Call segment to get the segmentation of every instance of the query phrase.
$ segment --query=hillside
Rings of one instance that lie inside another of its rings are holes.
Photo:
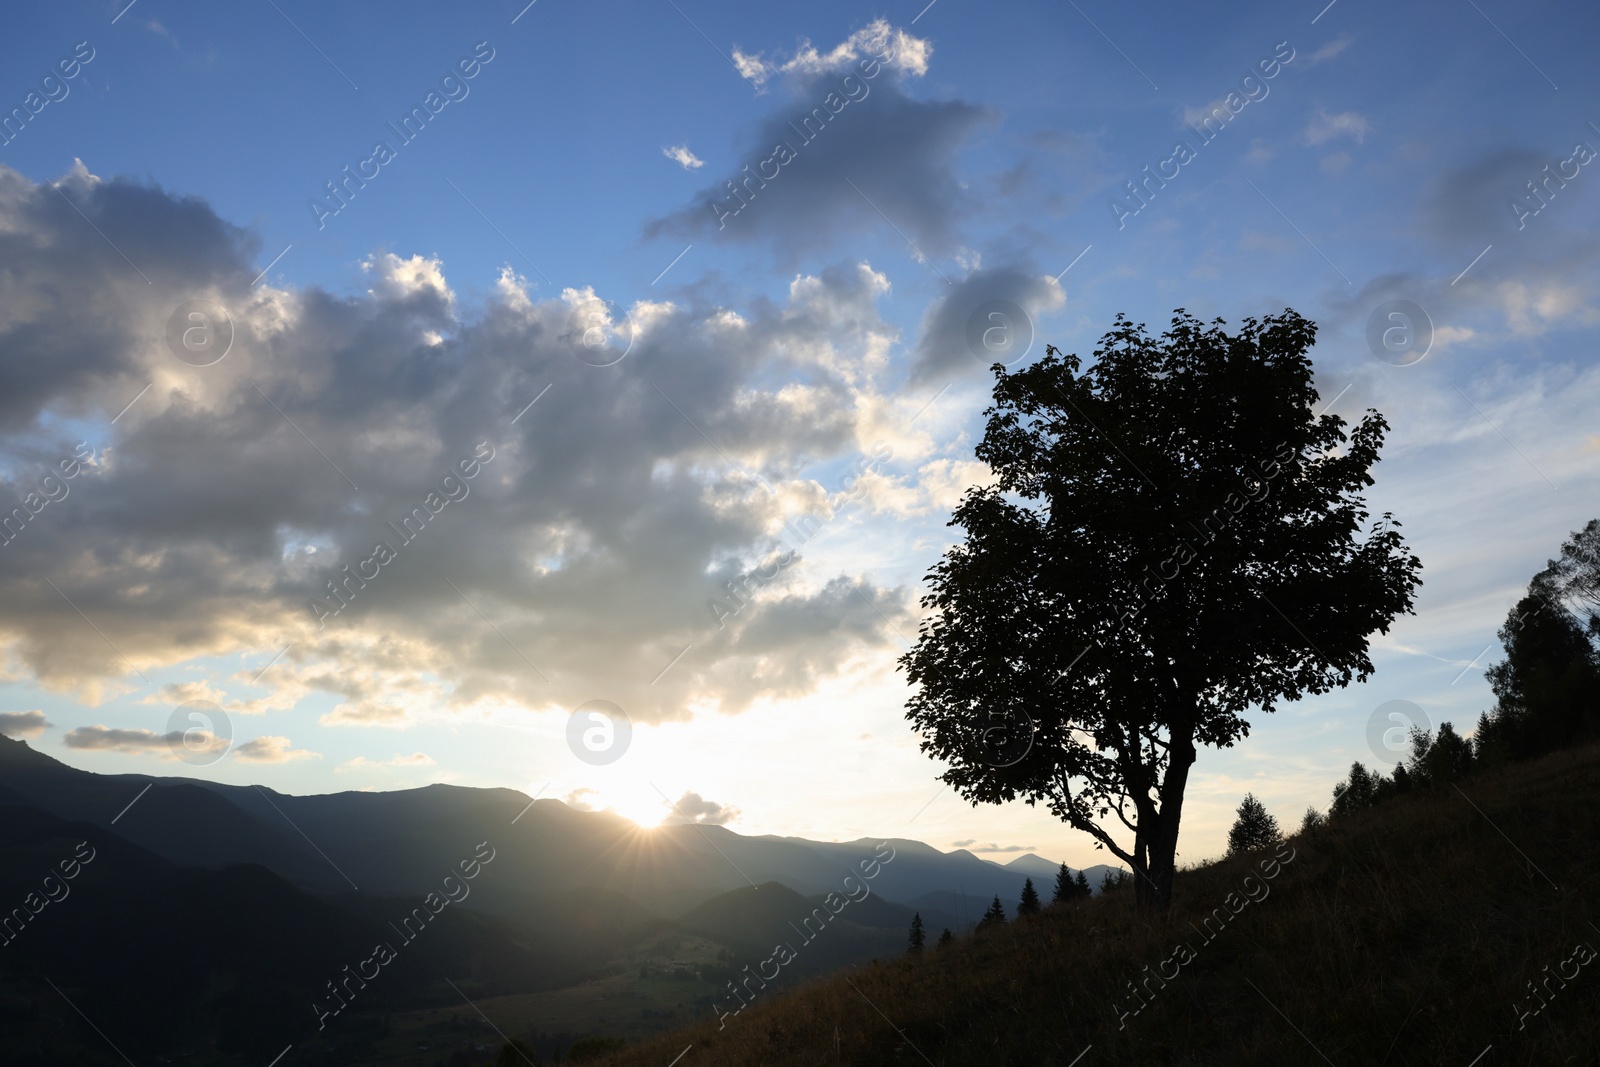
[[[1600,1039],[1600,975],[1584,965],[1600,942],[1600,747],[1556,754],[1468,780],[1460,787],[1414,794],[1288,842],[1276,867],[1270,854],[1228,859],[1180,874],[1172,915],[1157,922],[1135,917],[1127,891],[1059,909],[916,958],[896,957],[756,1001],[742,1013],[663,1035],[613,1056],[613,1067],[658,1067],[681,1055],[683,1067],[808,1064],[1064,1067],[1076,1063],[1219,1065],[1307,1063],[1414,1065],[1572,1064],[1593,1062]],[[1546,983],[1543,1002],[1534,996],[1532,982]]]

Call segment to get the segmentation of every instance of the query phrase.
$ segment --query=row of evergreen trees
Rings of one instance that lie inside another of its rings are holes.
[[[1481,715],[1471,738],[1460,736],[1448,721],[1436,733],[1415,728],[1409,734],[1410,754],[1387,775],[1355,761],[1347,778],[1335,786],[1329,817],[1339,818],[1416,789],[1445,787],[1477,769],[1533,758],[1556,750],[1600,740],[1600,520],[1592,520],[1563,545],[1559,556],[1538,573],[1497,634],[1507,657],[1486,673],[1497,702]],[[1307,810],[1301,829],[1313,829],[1325,818],[1313,808]]]
[[[1051,904],[1056,905],[1090,898],[1092,891],[1085,872],[1079,869],[1075,875],[1063,862],[1058,870]],[[1018,918],[1039,913],[1042,907],[1040,897],[1029,876],[1025,882],[1016,911]],[[1008,920],[1000,898],[997,894],[977,925],[977,929],[982,930],[1005,924]],[[925,945],[926,931],[919,911],[913,915],[908,942],[908,952],[912,954],[922,953]],[[1120,887],[1128,876],[1126,872],[1118,870],[1107,870],[1100,887],[1102,892]],[[940,949],[953,941],[954,936],[949,928],[944,928],[936,944]]]

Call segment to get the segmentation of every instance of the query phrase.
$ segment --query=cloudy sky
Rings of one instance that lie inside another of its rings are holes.
[[[1119,311],[1160,328],[1177,306],[1231,321],[1292,306],[1318,322],[1317,373],[1324,404],[1349,419],[1377,406],[1394,426],[1370,501],[1396,513],[1425,567],[1418,614],[1378,639],[1371,681],[1261,717],[1241,748],[1202,754],[1186,810],[1185,857],[1215,854],[1245,790],[1291,822],[1368,749],[1368,720],[1391,699],[1467,726],[1487,704],[1493,633],[1529,576],[1600,507],[1600,412],[1597,13],[1581,3],[1143,5],[1063,4],[746,5],[718,0],[505,0],[471,6],[95,2],[40,4],[10,15],[0,53],[0,493],[12,518],[0,550],[1,729],[88,770],[184,773],[302,792],[450,783],[512,786],[657,822],[668,807],[742,831],[841,839],[878,835],[1100,863],[1088,840],[1026,806],[974,809],[941,790],[902,717],[906,688],[893,663],[917,628],[920,579],[949,540],[948,511],[985,470],[972,459],[991,375],[972,323],[1012,307],[1018,361],[1052,344],[1087,355]],[[594,710],[623,710],[632,733],[605,726]]]

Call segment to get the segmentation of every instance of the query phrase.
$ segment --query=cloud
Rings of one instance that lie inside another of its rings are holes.
[[[274,735],[256,737],[233,748],[234,758],[248,762],[265,763],[283,763],[298,760],[321,758],[321,754],[308,750],[292,748],[290,740],[286,737]]]
[[[44,713],[40,710],[13,712],[0,712],[0,735],[16,738],[37,736],[53,724],[46,721]]]
[[[975,853],[998,854],[1021,853],[1029,853],[1037,851],[1034,846],[1007,845],[1003,846],[992,843],[971,846],[970,851]]]
[[[807,84],[822,75],[847,73],[865,58],[890,56],[884,65],[909,77],[919,77],[926,74],[932,51],[932,43],[892,27],[886,20],[878,19],[855,32],[824,55],[807,40],[786,60],[766,60],[761,54],[751,55],[734,46],[733,52],[734,63],[741,74],[759,87],[775,76],[783,75]]]
[[[686,792],[673,806],[673,812],[663,820],[663,824],[694,824],[723,826],[736,819],[740,814],[738,809],[707,800],[694,792]]]
[[[1355,40],[1352,35],[1344,34],[1308,55],[1305,60],[1306,65],[1316,65],[1331,59],[1342,53]]]
[[[697,193],[687,207],[646,224],[645,236],[753,242],[781,249],[790,259],[823,248],[837,235],[899,229],[925,257],[952,254],[962,248],[958,224],[979,207],[980,200],[955,171],[956,158],[978,128],[998,118],[983,107],[953,99],[926,101],[908,95],[905,82],[925,72],[932,47],[879,21],[824,55],[807,46],[796,56],[777,64],[738,53],[741,69],[759,84],[781,73],[785,99],[739,142],[734,170]],[[868,78],[857,65],[873,54],[867,46],[893,48],[893,57]]]
[[[786,299],[736,309],[697,301],[612,306],[589,288],[541,296],[507,269],[474,306],[459,301],[439,260],[384,252],[365,261],[363,293],[254,285],[258,242],[194,201],[76,168],[52,190],[0,166],[0,252],[10,287],[0,338],[0,512],[9,512],[74,443],[62,424],[92,424],[94,458],[68,484],[72,490],[6,544],[10,565],[0,576],[0,644],[35,682],[93,702],[129,688],[123,677],[141,669],[247,654],[271,670],[232,675],[265,695],[227,703],[203,680],[163,688],[156,702],[209,698],[240,712],[278,710],[323,693],[338,697],[324,724],[398,726],[479,706],[567,709],[603,693],[644,723],[801,694],[913,625],[908,594],[853,575],[797,574],[782,596],[718,625],[707,601],[776,550],[784,527],[824,491],[811,472],[868,450],[890,406],[878,383],[897,333],[878,313],[888,280],[865,263],[840,264],[796,279]],[[169,318],[194,300],[225,307],[234,337],[226,358],[205,368],[177,359],[166,343]],[[120,750],[157,749],[162,739],[122,733]],[[649,681],[689,643],[695,651],[654,686]],[[622,359],[604,368],[585,342],[594,339]],[[112,734],[74,733],[81,747],[105,747]],[[84,641],[84,616],[108,639]]]
[[[975,839],[964,839],[962,840],[952,842],[952,846],[959,848],[965,848],[977,843]]]
[[[177,758],[175,753],[181,748],[194,755],[225,752],[230,742],[205,730],[174,731],[162,734],[140,728],[116,728],[99,725],[93,725],[70,730],[62,739],[67,747],[80,750],[111,751],[128,754],[146,753],[169,759]]]
[[[408,756],[398,753],[386,760],[375,760],[362,756],[358,756],[346,761],[335,768],[336,771],[360,769],[375,767],[397,767],[430,766],[436,765],[436,761],[425,753],[418,751]]]
[[[697,169],[703,166],[704,162],[688,149],[687,144],[670,147],[665,147],[661,150],[666,157],[676,162],[685,170]]]
[[[1304,131],[1303,138],[1306,144],[1314,146],[1322,144],[1336,137],[1347,136],[1362,144],[1369,129],[1369,121],[1363,116],[1354,112],[1332,114],[1323,109],[1319,108]]]
[[[916,384],[942,384],[954,378],[977,379],[987,375],[989,366],[995,362],[1014,363],[1033,351],[1042,352],[1044,340],[1035,337],[1038,315],[1064,305],[1064,294],[1059,284],[1049,275],[1036,275],[1016,267],[1001,267],[977,271],[953,285],[926,311],[910,377]],[[1021,308],[1025,317],[1013,322],[1013,312],[997,305],[1000,301]]]

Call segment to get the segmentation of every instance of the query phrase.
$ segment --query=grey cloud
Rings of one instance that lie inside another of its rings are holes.
[[[666,824],[679,824],[690,823],[708,825],[726,825],[738,817],[739,813],[738,809],[720,804],[706,799],[696,792],[688,791],[673,805],[673,813],[662,820]]]
[[[28,486],[32,458],[71,454],[71,442],[47,440],[47,418],[72,413],[91,426],[97,461],[0,551],[0,636],[41,683],[99,700],[138,668],[206,655],[290,649],[260,685],[332,692],[346,699],[325,721],[397,725],[419,710],[489,698],[564,708],[604,696],[642,722],[685,716],[691,699],[738,710],[760,694],[824,678],[852,648],[879,645],[905,597],[856,577],[743,613],[719,631],[705,601],[718,591],[708,573],[762,558],[779,504],[760,484],[781,488],[813,462],[858,452],[858,403],[871,386],[864,353],[895,333],[875,314],[884,279],[855,264],[798,281],[786,302],[732,310],[700,303],[636,306],[641,329],[626,360],[602,369],[580,362],[568,346],[578,293],[540,301],[506,278],[481,307],[459,308],[436,262],[374,256],[367,293],[343,298],[315,289],[249,288],[254,243],[195,202],[81,174],[66,187],[154,284],[143,281],[104,240],[78,241],[78,216],[46,209],[51,192],[0,168],[0,235],[28,226],[36,239],[7,247],[8,284],[30,293],[25,326],[0,324],[0,362],[17,386],[0,416],[0,449],[22,473],[0,487],[0,512],[8,512]],[[194,297],[223,303],[235,326],[234,348],[222,363],[198,369],[175,359],[161,340],[172,309]],[[308,603],[372,558],[380,541],[395,552],[321,628]],[[388,525],[427,503],[451,472],[466,494],[442,507],[408,544]],[[156,736],[75,732],[77,747],[166,743]],[[485,442],[495,455],[469,480],[456,469]],[[655,687],[648,682],[690,642],[697,647]],[[150,381],[154,387],[112,428],[108,421]]]
[[[37,736],[53,724],[47,722],[43,712],[38,710],[15,712],[0,712],[0,735],[16,738]]]
[[[1037,316],[1063,302],[1060,287],[1048,276],[1035,275],[1014,266],[978,270],[947,289],[925,314],[911,372],[911,381],[917,385],[941,384],[959,376],[977,379],[986,376],[993,362],[1012,363],[1042,352],[1044,341],[1036,336]],[[1019,347],[1024,336],[1033,337],[1032,352],[1016,347],[999,353],[984,347],[983,334],[990,330],[1002,331],[991,335],[997,340],[1010,336]],[[995,301],[1005,301],[1020,307],[1028,317],[1021,322],[988,318],[986,307]]]
[[[997,119],[992,110],[959,100],[925,101],[909,96],[899,75],[887,70],[874,79],[851,78],[857,98],[832,115],[824,100],[847,100],[840,73],[830,71],[792,80],[788,100],[739,143],[734,155],[740,166],[697,194],[689,206],[647,225],[645,235],[771,243],[792,257],[825,249],[839,236],[898,227],[926,256],[944,255],[956,250],[958,223],[978,206],[956,173],[957,155],[981,126]],[[775,151],[781,144],[794,156]]]

